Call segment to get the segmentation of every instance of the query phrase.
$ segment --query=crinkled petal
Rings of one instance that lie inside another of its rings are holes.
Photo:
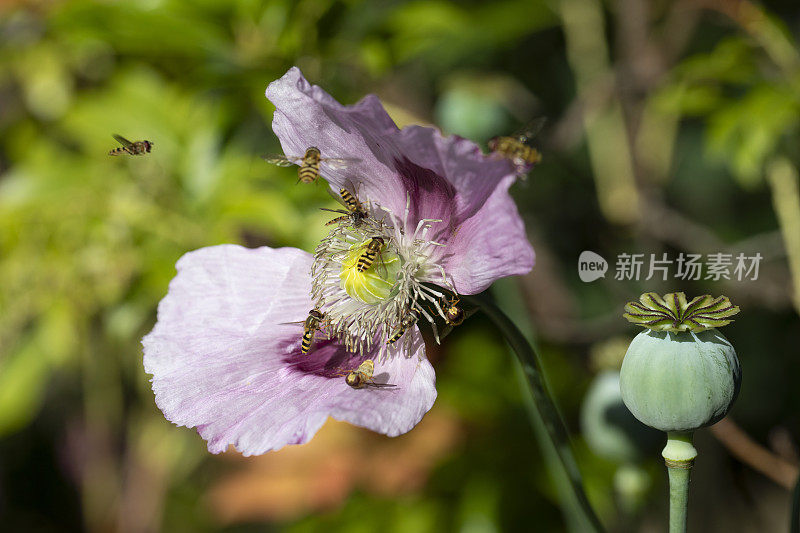
[[[357,159],[344,169],[322,165],[322,172],[335,191],[344,186],[360,196],[389,209],[405,221],[407,230],[413,230],[420,219],[442,219],[442,227],[454,227],[477,212],[502,179],[514,174],[513,166],[506,161],[487,158],[475,143],[457,136],[444,137],[435,128],[411,126],[398,130],[376,96],[369,95],[353,106],[342,106],[322,89],[308,83],[297,68],[293,67],[280,79],[270,84],[265,94],[276,107],[272,126],[287,155],[301,156],[310,145],[319,148],[323,157]]]
[[[177,264],[178,272],[159,308],[158,321],[152,332],[143,339],[145,370],[151,374],[157,403],[167,418],[177,424],[197,428],[214,454],[224,451],[231,443],[246,456],[308,441],[330,415],[393,436],[410,430],[431,407],[436,396],[434,370],[424,358],[424,348],[420,339],[416,355],[410,358],[396,356],[376,365],[376,382],[396,384],[393,388],[368,387],[356,391],[345,384],[342,372],[356,367],[360,360],[330,341],[320,341],[308,356],[300,354],[301,325],[285,323],[304,320],[311,308],[309,271],[312,256],[297,249],[246,249],[232,244],[201,249],[185,255]]]
[[[502,277],[526,274],[532,269],[535,261],[534,251],[526,236],[524,224],[513,201],[507,191],[514,179],[510,177],[505,179],[476,214],[462,223],[447,243],[440,260],[445,270],[452,280],[457,291],[462,294],[475,294],[484,290],[494,281]]]
[[[281,78],[271,83],[266,90],[266,96],[276,107],[273,119],[273,130],[279,139],[285,154],[292,156],[302,156],[310,146],[319,148],[322,158],[335,158],[354,159],[345,168],[337,168],[322,162],[321,171],[334,190],[344,187],[364,198],[368,198],[400,213],[405,205],[405,187],[394,169],[394,162],[400,155],[390,137],[398,130],[376,96],[368,95],[353,106],[342,106],[320,87],[309,84],[297,67],[293,67]]]

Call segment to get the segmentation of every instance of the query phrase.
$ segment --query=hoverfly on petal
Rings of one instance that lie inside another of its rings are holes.
[[[300,156],[272,155],[262,157],[266,162],[283,167],[287,167],[293,164],[299,165],[298,172],[298,182],[308,183],[312,183],[318,179],[320,175],[320,164],[324,163],[333,169],[342,169],[346,168],[351,164],[358,162],[360,159],[350,158],[336,158],[322,157],[319,149],[312,146],[307,149],[304,155]]]
[[[325,315],[318,309],[312,309],[309,313],[308,317],[303,321],[281,323],[282,325],[295,324],[302,324],[304,329],[301,341],[301,353],[308,354],[314,341],[314,339],[316,332],[321,330],[324,326]]]
[[[376,383],[373,378],[374,370],[374,363],[371,359],[367,359],[360,364],[357,368],[346,373],[345,377],[345,381],[347,385],[355,389],[360,389],[365,387],[382,388],[386,388],[397,387],[393,384],[383,383]]]

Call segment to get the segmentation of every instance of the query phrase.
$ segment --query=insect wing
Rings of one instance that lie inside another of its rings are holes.
[[[526,143],[537,136],[540,133],[547,121],[546,117],[539,117],[532,120],[514,134],[512,136],[521,142]]]
[[[261,157],[268,163],[276,165],[282,167],[286,167],[291,166],[298,163],[302,161],[302,158],[291,156],[286,156],[278,154],[272,155],[265,155]]]
[[[302,320],[300,321],[286,322],[282,323],[278,323],[278,325],[302,325],[304,326],[306,321],[304,320]]]
[[[341,196],[336,192],[330,188],[327,189],[328,194],[340,204],[348,210],[346,211],[335,210],[337,212],[350,213],[349,208],[347,204]],[[327,209],[325,210],[335,211],[331,209]],[[321,208],[324,209],[326,208]]]
[[[350,215],[351,213],[352,212],[342,209],[334,209],[326,208],[322,207],[324,208],[319,208],[322,210],[346,215]]]
[[[334,170],[340,170],[345,169],[349,166],[361,161],[360,159],[356,158],[321,158],[320,162],[324,163],[330,168]]]
[[[373,381],[367,381],[364,385],[364,387],[375,388],[393,388],[398,386],[396,384],[382,383],[377,383]]]
[[[129,148],[133,149],[134,147],[134,143],[117,134],[112,134],[113,138],[119,142],[122,145],[127,148]]]

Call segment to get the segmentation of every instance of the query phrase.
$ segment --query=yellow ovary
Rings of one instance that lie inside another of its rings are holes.
[[[400,268],[400,258],[394,253],[386,250],[385,245],[369,268],[360,273],[357,268],[359,259],[366,250],[366,245],[368,241],[352,246],[342,263],[342,269],[339,275],[341,288],[347,292],[351,297],[368,304],[376,304],[389,296],[394,285]]]

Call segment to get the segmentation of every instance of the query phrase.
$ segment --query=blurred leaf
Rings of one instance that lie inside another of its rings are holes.
[[[686,59],[674,69],[672,75],[684,83],[694,84],[703,83],[715,83],[746,84],[752,80],[757,71],[752,43],[738,35],[721,39],[711,52],[704,54],[699,54]]]
[[[468,7],[445,0],[415,1],[403,4],[390,15],[389,24],[393,33],[392,46],[400,60],[407,60],[418,55],[437,65],[448,65],[461,60],[474,60],[473,54],[491,54],[495,49],[510,45],[527,34],[555,24],[558,19],[545,2],[531,2],[527,0],[507,0],[485,4],[478,4]]]
[[[781,137],[787,134],[796,132],[800,109],[797,93],[789,88],[767,84],[762,84],[749,91],[745,97],[722,108],[709,117],[708,139],[711,152],[729,164],[742,185],[751,187],[761,181],[765,159],[775,150]]]
[[[145,3],[99,3],[86,0],[65,2],[55,9],[50,19],[53,31],[64,35],[85,38],[94,38],[112,44],[119,52],[159,56],[166,54],[205,57],[209,54],[222,54],[226,48],[225,32],[215,17],[210,17],[198,6],[178,1],[164,1],[159,9],[154,9]]]
[[[662,88],[651,98],[660,111],[681,115],[703,115],[717,108],[721,103],[723,98],[721,89],[715,85],[702,85],[672,84]]]
[[[444,88],[435,108],[436,122],[445,132],[456,134],[479,141],[501,134],[508,134],[512,132],[511,123],[527,121],[533,116],[537,103],[536,97],[517,80],[501,73],[478,71],[458,71],[449,75],[444,82]]]
[[[35,414],[42,401],[49,375],[50,366],[48,360],[48,354],[44,354],[39,331],[23,340],[17,349],[5,355],[0,361],[0,438],[19,429],[28,423]]]
[[[72,81],[65,67],[62,53],[54,46],[48,43],[44,43],[25,50],[12,57],[18,79],[22,81],[23,92],[27,106],[33,114],[42,119],[49,120],[62,116],[69,106],[73,93]]]

